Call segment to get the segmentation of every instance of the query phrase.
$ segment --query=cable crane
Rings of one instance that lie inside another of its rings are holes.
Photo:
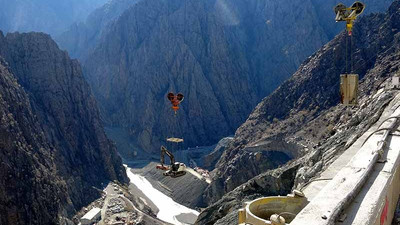
[[[359,15],[363,12],[365,8],[365,4],[356,0],[349,9],[344,4],[340,3],[334,7],[334,11],[336,15],[335,19],[337,23],[338,22],[346,22],[346,28],[347,32],[346,41],[346,73],[340,75],[340,83],[341,103],[346,106],[357,105],[357,97],[359,78],[359,74],[353,74],[353,67],[350,73],[348,71],[348,62],[347,58],[348,52],[348,35],[350,38],[350,45],[351,45],[352,36],[353,28],[353,24]],[[352,54],[352,50],[350,46],[350,56]],[[351,56],[350,61],[352,67],[352,58]]]
[[[173,178],[182,176],[186,174],[185,170],[186,166],[184,163],[175,162],[175,158],[172,152],[168,151],[166,147],[161,146],[161,164],[155,168],[166,171],[162,174],[165,176],[169,176]],[[184,99],[184,95],[180,93],[176,94],[170,92],[167,94],[167,98],[170,102],[175,115],[174,117],[175,124],[171,126],[172,128],[170,132],[172,135],[176,135],[174,130],[178,127],[178,122],[177,113],[180,108],[179,106]],[[172,147],[170,148],[174,149],[173,145],[179,145],[185,141],[181,138],[178,138],[173,136],[166,138],[167,143],[170,143]],[[171,49],[169,45],[172,42],[170,38],[170,20],[171,19],[167,18],[166,25],[167,25],[166,29],[167,37],[167,49]],[[184,12],[183,17],[184,15],[183,21],[186,26],[187,8],[187,0],[184,0]],[[164,158],[166,154],[170,159],[171,166],[165,166]],[[167,1],[167,14],[170,15],[170,1]],[[171,60],[169,56],[174,54],[167,54],[167,61]],[[186,28],[184,31],[184,41],[186,38]],[[160,38],[160,44],[162,44],[161,41],[161,35]],[[161,27],[160,25],[160,32],[162,32]],[[161,73],[161,66],[160,71]]]
[[[176,162],[173,153],[163,146],[161,146],[161,149],[160,164],[156,166],[156,170],[157,169],[165,171],[163,174],[164,176],[168,176],[172,178],[175,178],[183,176],[186,174],[186,166],[184,163]],[[175,115],[175,126],[173,126],[174,129],[177,125],[177,118],[176,114],[179,109],[179,104],[183,101],[184,97],[183,94],[179,93],[175,95],[175,94],[171,92],[167,94],[167,99],[171,102],[172,106],[173,111],[174,109]],[[184,142],[185,141],[181,138],[173,137],[168,137],[170,138],[166,138],[167,143],[171,143],[171,145],[177,144],[178,145]],[[165,165],[165,155],[167,155],[170,159],[170,165],[168,166]]]
[[[349,8],[347,8],[343,3],[339,3],[334,9],[336,16],[335,20],[338,22],[345,21],[346,23],[346,28],[348,32],[348,35],[351,36],[352,34],[353,24],[357,17],[363,12],[365,8],[365,4],[361,2],[357,1],[353,3],[353,5]]]

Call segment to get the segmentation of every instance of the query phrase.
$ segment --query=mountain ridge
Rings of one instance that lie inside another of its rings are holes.
[[[43,221],[47,221],[51,224],[60,217],[68,219],[77,210],[99,197],[98,191],[94,191],[93,187],[101,188],[108,180],[117,180],[123,183],[129,182],[124,167],[114,145],[106,136],[102,125],[96,103],[88,85],[84,79],[78,61],[70,59],[67,53],[58,49],[57,45],[48,35],[41,33],[10,33],[5,36],[0,31],[0,54],[8,64],[9,72],[15,76],[14,84],[25,91],[28,102],[28,118],[32,115],[36,130],[32,129],[32,134],[25,133],[21,138],[28,138],[31,145],[33,140],[28,135],[40,135],[43,139],[38,142],[46,147],[37,147],[38,152],[45,154],[36,160],[50,160],[48,176],[54,176],[55,184],[50,181],[49,187],[58,188],[62,190],[53,194],[54,203],[49,204],[51,214],[43,214]],[[30,174],[26,177],[33,180],[38,179],[38,184],[31,186],[47,185],[34,174]],[[37,209],[34,202],[25,203],[33,208],[26,210],[25,215]],[[22,112],[15,123],[26,122],[26,118]],[[33,190],[22,190],[28,193],[41,191],[33,188]],[[22,217],[16,224],[24,224]],[[18,102],[9,102],[9,105],[18,105]],[[47,202],[41,195],[36,198]],[[28,152],[27,160],[35,160],[30,156]],[[6,155],[4,161],[11,160]],[[36,219],[33,224],[41,224]],[[46,173],[45,169],[37,169]],[[17,192],[9,196],[19,195]],[[56,217],[55,213],[61,215]]]

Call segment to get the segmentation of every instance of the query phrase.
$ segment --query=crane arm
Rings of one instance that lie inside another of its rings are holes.
[[[172,166],[175,162],[175,160],[173,154],[169,151],[163,146],[161,146],[161,164],[164,165],[165,163],[165,153],[170,159],[170,163]]]

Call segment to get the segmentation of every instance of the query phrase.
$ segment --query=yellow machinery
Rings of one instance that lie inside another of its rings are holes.
[[[279,196],[260,198],[246,204],[245,208],[239,210],[238,217],[239,225],[264,225],[268,224],[275,225],[282,225],[289,224],[302,209],[308,204],[307,200],[301,192],[295,191],[294,193],[286,196]]]
[[[359,78],[358,74],[342,74],[340,77],[340,88],[341,100],[342,104],[351,106],[352,105],[357,105],[357,98],[358,84]]]
[[[340,3],[334,8],[335,13],[336,15],[336,19],[335,17],[336,22],[345,21],[346,21],[346,28],[348,32],[349,35],[353,35],[352,34],[353,23],[360,14],[364,11],[365,7],[364,3],[362,3],[358,1],[357,1],[349,8],[347,8],[344,4]]]

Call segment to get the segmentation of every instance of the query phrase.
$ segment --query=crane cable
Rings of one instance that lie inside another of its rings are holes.
[[[353,72],[358,70],[359,69],[367,63],[371,61],[376,57],[376,58],[382,53],[385,51],[388,51],[392,49],[393,48],[397,47],[396,45],[392,45],[392,46],[388,48],[384,48],[379,51],[375,54],[369,58],[367,59],[363,62],[359,64],[358,65],[353,71]],[[346,71],[347,73],[347,68]],[[343,70],[342,71],[343,73]]]
[[[351,69],[351,73],[355,72],[353,70],[353,64],[354,66],[353,59],[353,35],[351,35],[350,38],[350,59]]]
[[[345,64],[346,74],[349,74],[349,55],[350,53],[350,73],[352,73],[354,72],[353,67],[353,35],[348,35],[347,33],[345,39],[346,43]]]
[[[346,74],[348,74],[348,53],[349,55],[348,50],[348,36],[346,33],[345,40],[346,44],[344,45],[346,45],[345,60],[345,66]]]
[[[169,19],[170,13],[170,5],[169,0],[167,0],[167,32],[168,48],[168,52],[167,61],[168,63],[170,59],[172,60],[169,55],[170,55],[171,51],[172,51],[170,45],[171,40],[170,27],[170,23]],[[178,119],[178,113],[175,112],[172,124],[172,138],[178,138],[179,134],[178,124],[179,126]],[[177,142],[169,141],[166,142],[170,142],[172,152],[175,152],[175,150],[182,150],[184,145],[184,140],[182,136],[182,141],[175,140]],[[186,28],[187,20],[186,22],[187,12],[187,0],[184,0],[184,19],[183,17],[184,25],[183,23],[184,31],[183,37],[184,41],[184,45],[186,42]],[[183,59],[183,64],[185,64],[185,56]],[[169,74],[169,67],[167,66],[167,70]],[[182,74],[183,76],[186,74]],[[174,80],[176,79],[171,79]]]

